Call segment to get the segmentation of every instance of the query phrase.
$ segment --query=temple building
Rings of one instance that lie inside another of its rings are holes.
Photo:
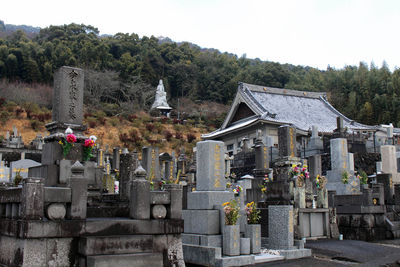
[[[285,125],[291,125],[296,127],[298,145],[300,149],[305,148],[311,138],[320,139],[322,135],[331,135],[340,132],[350,135],[362,136],[368,141],[374,142],[375,134],[381,128],[378,126],[371,126],[362,124],[348,118],[337,110],[328,102],[326,93],[322,92],[310,92],[285,89],[281,89],[243,83],[239,83],[238,90],[232,105],[221,127],[213,132],[202,135],[202,138],[206,140],[219,140],[224,141],[228,152],[231,154],[236,154],[243,144],[243,140],[248,140],[248,145],[253,145],[256,137],[256,130],[261,129],[263,141],[267,146],[277,146],[278,142],[278,127]],[[322,141],[318,143],[322,145]]]

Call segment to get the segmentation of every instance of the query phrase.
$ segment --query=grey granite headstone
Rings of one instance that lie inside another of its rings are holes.
[[[53,121],[69,124],[82,125],[83,119],[83,96],[84,74],[82,69],[63,66],[56,72],[54,78],[53,113]]]
[[[294,244],[294,227],[293,206],[283,205],[276,206],[271,204],[268,208],[268,218],[269,240],[269,248],[274,249],[292,249]]]
[[[279,153],[280,157],[296,157],[297,155],[296,140],[296,128],[292,126],[285,125],[278,127],[278,131]]]
[[[393,183],[400,183],[400,178],[397,172],[397,164],[396,151],[396,147],[392,145],[382,145],[381,148],[382,168],[382,172],[385,173],[391,173],[392,175]]]
[[[224,167],[224,153],[225,155],[224,143],[220,141],[203,141],[197,143],[197,175],[196,173],[197,180],[196,189],[200,191],[224,191],[226,188],[226,180],[224,176],[225,172]]]
[[[28,176],[28,171],[30,167],[33,167],[40,166],[40,163],[37,162],[29,159],[20,159],[22,160],[15,161],[10,163],[10,175],[11,179],[14,179],[18,171],[23,178],[29,177]]]
[[[337,138],[335,139],[331,139],[331,143],[330,147],[331,151],[331,170],[327,172],[328,184],[327,182],[326,188],[329,190],[335,190],[337,195],[343,195],[360,194],[360,181],[355,177],[354,172],[354,166],[352,160],[352,156],[349,156],[347,144],[347,139],[343,138]],[[347,184],[343,184],[342,180],[343,174],[346,172],[349,178]]]
[[[115,171],[115,169],[118,170],[120,169],[120,159],[121,149],[119,147],[115,147],[113,150],[112,167]]]
[[[159,151],[158,147],[143,147],[142,152],[142,167],[146,170],[147,176],[153,178],[151,179],[157,180],[161,178],[160,176],[159,163]]]

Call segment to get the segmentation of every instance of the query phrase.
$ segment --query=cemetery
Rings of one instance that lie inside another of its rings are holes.
[[[180,152],[162,151],[156,146],[147,146],[138,151],[130,151],[123,146],[111,148],[98,146],[96,136],[85,136],[86,127],[83,123],[83,103],[84,71],[78,68],[62,67],[54,75],[52,122],[46,125],[49,135],[35,139],[35,145],[42,157],[37,161],[25,158],[25,151],[20,151],[19,158],[6,163],[0,156],[0,178],[7,182],[0,187],[0,266],[184,266],[188,264],[207,266],[244,266],[268,262],[311,257],[312,250],[304,247],[307,240],[326,239],[348,239],[369,241],[400,238],[400,175],[398,169],[397,130],[390,126],[367,126],[350,120],[333,108],[321,94],[241,84],[231,110],[221,128],[204,136],[196,145],[191,159],[186,156],[184,148]],[[267,110],[257,98],[269,102],[264,94],[271,94],[282,102],[288,97],[295,101],[302,101],[322,110],[320,114],[308,115],[304,113],[290,120],[277,110]],[[160,116],[168,116],[171,108],[167,102],[162,80],[159,81],[153,106]],[[22,149],[23,142],[15,128],[13,134],[6,137],[6,149]]]

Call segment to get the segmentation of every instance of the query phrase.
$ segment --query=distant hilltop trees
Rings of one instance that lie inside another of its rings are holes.
[[[119,106],[134,105],[141,109],[151,105],[157,83],[162,77],[171,104],[177,107],[177,98],[187,97],[195,101],[213,101],[229,105],[233,99],[240,81],[252,84],[281,88],[309,91],[323,91],[328,92],[329,99],[334,106],[348,117],[367,124],[392,123],[400,127],[400,70],[390,71],[385,62],[381,67],[361,62],[358,66],[347,66],[342,69],[329,68],[325,71],[309,67],[246,58],[246,54],[239,57],[233,54],[222,53],[215,49],[205,49],[187,42],[177,43],[166,37],[159,39],[153,36],[139,38],[138,34],[118,33],[114,35],[99,35],[98,29],[92,26],[73,24],[47,27],[43,29],[27,26],[10,26],[1,21],[0,26],[0,79],[6,79],[10,82],[38,83],[51,85],[54,71],[64,65],[80,67],[88,72],[85,90],[85,97],[98,104],[105,103]]]

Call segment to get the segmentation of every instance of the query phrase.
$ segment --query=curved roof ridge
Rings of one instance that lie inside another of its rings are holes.
[[[326,97],[326,92],[320,92],[302,91],[290,89],[282,88],[269,87],[267,86],[255,85],[246,83],[242,83],[243,85],[251,91],[261,92],[284,95],[301,97],[312,98],[317,98],[322,97],[320,96]]]

